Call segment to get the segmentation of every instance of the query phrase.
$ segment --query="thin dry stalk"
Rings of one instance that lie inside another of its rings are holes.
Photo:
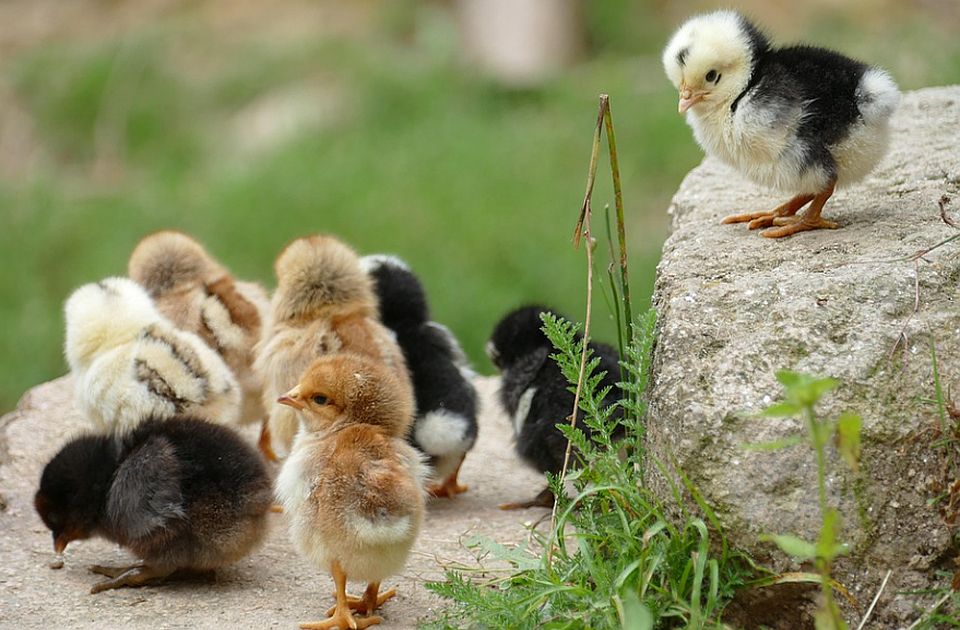
[[[609,97],[605,94],[601,94],[597,121],[593,141],[591,157],[584,199],[576,226],[574,237],[574,245],[579,246],[581,237],[585,237],[587,242],[587,293],[580,367],[573,408],[569,421],[571,428],[575,427],[585,374],[592,310],[593,276],[593,258],[594,242],[591,231],[592,208],[591,203],[600,149],[600,137],[605,114],[609,105]],[[551,535],[547,550],[547,567],[551,566],[556,540],[560,533],[556,531],[558,501],[559,497],[555,497],[551,513]],[[572,444],[568,438],[559,479],[559,487],[564,486],[572,448]]]
[[[861,621],[857,629],[858,630],[863,630],[873,611],[882,593],[883,592],[892,573],[892,570],[888,570],[872,602]]]

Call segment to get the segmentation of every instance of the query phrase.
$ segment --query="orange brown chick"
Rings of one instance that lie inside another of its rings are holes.
[[[209,346],[219,353],[236,376],[242,388],[241,423],[249,423],[262,420],[265,415],[262,399],[262,384],[253,369],[253,348],[259,340],[263,323],[269,309],[269,300],[266,291],[258,284],[235,280],[229,271],[208,253],[200,243],[184,233],[167,230],[151,234],[142,239],[131,254],[128,264],[128,276],[147,290],[159,311],[180,329],[195,333]]]
[[[383,621],[374,611],[397,592],[393,589],[380,594],[380,581],[401,571],[420,528],[424,513],[424,480],[428,473],[419,453],[404,440],[413,417],[413,399],[408,385],[382,364],[357,354],[344,353],[316,359],[304,373],[298,385],[284,394],[278,401],[299,415],[302,426],[276,481],[276,493],[290,521],[290,537],[299,553],[312,563],[331,572],[336,585],[336,603],[326,620],[300,624],[304,629],[363,628]],[[349,597],[346,593],[347,577],[368,583],[363,597]],[[364,613],[365,617],[354,617],[353,611]]]
[[[279,397],[296,385],[306,368],[318,357],[341,352],[351,352],[370,357],[387,366],[398,378],[402,387],[412,396],[412,387],[402,352],[391,332],[379,322],[373,283],[361,267],[359,258],[353,249],[332,236],[316,235],[294,240],[281,253],[274,264],[278,285],[273,297],[268,325],[258,346],[255,367],[262,378],[264,387],[263,400],[268,413],[266,434],[271,435],[273,450],[285,456],[289,450],[299,425],[295,411],[276,402]]]

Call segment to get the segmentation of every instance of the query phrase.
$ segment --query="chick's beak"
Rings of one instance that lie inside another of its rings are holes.
[[[684,85],[681,85],[679,93],[678,113],[683,114],[694,105],[702,101],[706,97],[706,92],[702,91],[694,91]]]
[[[286,405],[298,410],[302,410],[306,407],[300,399],[300,386],[298,385],[277,399],[278,403]]]
[[[54,549],[56,554],[62,554],[70,541],[74,539],[65,532],[58,535],[54,535]]]

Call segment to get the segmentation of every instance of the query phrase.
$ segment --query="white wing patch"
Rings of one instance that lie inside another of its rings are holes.
[[[524,391],[519,400],[517,408],[513,420],[515,435],[520,434],[529,414],[533,398],[537,390],[535,387],[530,387]]]

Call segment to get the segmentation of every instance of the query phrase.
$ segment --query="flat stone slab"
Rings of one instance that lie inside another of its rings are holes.
[[[114,590],[91,596],[88,588],[103,577],[87,572],[88,565],[133,563],[133,556],[111,543],[98,539],[70,543],[64,569],[54,571],[47,566],[53,557],[51,536],[33,509],[33,498],[43,466],[69,438],[85,430],[87,425],[72,405],[73,384],[68,376],[34,388],[23,397],[17,410],[0,419],[0,603],[0,628],[148,629],[167,628],[296,628],[298,622],[320,620],[333,601],[334,584],[329,575],[300,558],[289,543],[283,514],[274,514],[266,544],[244,560],[219,571],[215,581],[181,581],[152,587]],[[425,582],[442,578],[445,566],[457,563],[476,566],[474,555],[462,543],[474,535],[488,536],[504,543],[526,540],[528,532],[523,520],[536,521],[546,511],[504,512],[497,509],[498,503],[532,497],[544,484],[542,476],[523,466],[514,455],[511,426],[493,397],[499,380],[480,377],[481,409],[478,442],[463,464],[461,479],[471,489],[453,500],[430,499],[423,529],[402,575],[385,580],[384,587],[396,587],[399,595],[383,606],[383,628],[411,628],[433,616],[445,603],[423,587]],[[256,428],[248,426],[243,432],[254,444]],[[362,592],[362,585],[353,584],[350,592]]]
[[[822,215],[840,223],[841,229],[801,233],[786,239],[765,239],[744,224],[720,225],[722,216],[772,208],[789,197],[765,191],[709,157],[688,175],[671,203],[672,233],[665,243],[653,301],[659,316],[651,395],[650,450],[664,462],[674,458],[726,524],[731,542],[781,570],[799,568],[773,546],[757,540],[761,533],[791,533],[813,541],[820,527],[815,455],[802,445],[773,452],[748,451],[744,445],[780,439],[805,430],[800,418],[761,418],[757,412],[783,396],[774,373],[781,368],[838,378],[842,385],[823,400],[820,414],[833,418],[846,409],[863,415],[863,449],[861,475],[852,475],[835,454],[830,458],[828,484],[831,503],[840,507],[845,526],[840,538],[853,544],[851,555],[837,566],[847,586],[866,608],[887,568],[895,571],[871,627],[893,627],[913,614],[911,601],[896,592],[945,584],[937,569],[953,571],[950,532],[928,500],[937,494],[936,483],[952,480],[940,465],[944,450],[934,447],[937,412],[928,400],[935,396],[930,347],[936,345],[943,385],[960,393],[960,240],[932,252],[916,265],[906,258],[959,232],[941,221],[938,200],[952,196],[951,215],[960,218],[960,86],[909,92],[892,120],[891,152],[863,183],[836,192]]]

